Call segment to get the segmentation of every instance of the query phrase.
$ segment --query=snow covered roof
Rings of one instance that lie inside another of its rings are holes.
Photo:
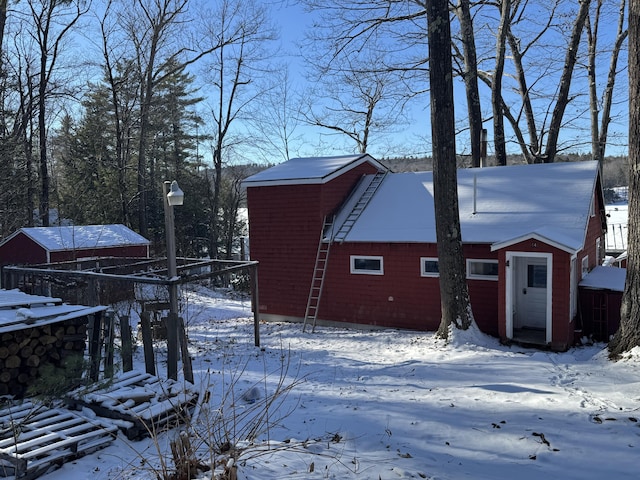
[[[59,298],[47,297],[27,294],[17,290],[0,290],[0,333],[9,332],[26,328],[46,325],[93,314],[108,309],[104,306],[86,307],[88,306],[63,304]]]
[[[123,225],[119,224],[106,225],[65,226],[21,228],[1,243],[6,242],[21,232],[43,247],[48,251],[60,251],[64,250],[98,248],[140,245],[149,245],[150,241]]]
[[[583,278],[579,285],[581,287],[592,289],[605,289],[614,291],[623,292],[624,290],[626,275],[626,269],[622,268],[614,267],[597,266]]]
[[[462,238],[465,243],[484,243],[494,245],[498,248],[532,237],[551,243],[569,252],[574,252],[582,248],[590,213],[590,208],[598,174],[597,162],[587,161],[465,169],[458,170],[458,191]],[[389,173],[344,240],[355,242],[436,242],[432,172]],[[342,222],[348,213],[338,213],[338,222]]]
[[[357,154],[353,155],[326,157],[317,157],[295,158],[260,172],[245,179],[243,183],[245,187],[296,184],[322,184],[363,163],[370,162],[382,170],[388,169],[368,154]]]

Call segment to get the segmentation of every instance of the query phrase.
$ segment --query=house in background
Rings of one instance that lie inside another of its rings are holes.
[[[246,178],[252,260],[259,260],[259,312],[262,319],[366,325],[436,331],[441,320],[432,172],[393,173],[368,154],[350,156],[294,159]],[[596,162],[572,162],[458,170],[458,189],[461,229],[472,308],[477,325],[485,332],[504,339],[542,345],[561,350],[574,343],[578,305],[578,285],[583,277],[603,260],[606,221],[601,183]]]
[[[607,218],[608,228],[606,236],[606,254],[609,258],[608,264],[615,266],[626,268],[627,260],[628,215],[628,204],[618,204],[608,205],[605,207]]]
[[[105,257],[149,257],[149,241],[124,225],[117,224],[105,225],[33,227],[19,229],[0,243],[0,266],[11,265],[26,265],[63,262],[86,258]]]

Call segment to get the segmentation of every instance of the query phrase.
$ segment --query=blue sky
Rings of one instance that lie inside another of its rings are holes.
[[[273,20],[280,28],[283,50],[292,53],[289,58],[291,76],[298,80],[300,88],[304,88],[304,81],[300,73],[305,68],[297,54],[296,42],[302,40],[307,29],[311,28],[313,18],[294,2],[282,2],[276,1],[272,3]],[[409,111],[410,124],[402,127],[402,131],[393,133],[393,139],[400,154],[413,154],[418,156],[430,153],[429,98],[425,95],[415,100]],[[312,128],[300,128],[304,133],[305,141],[300,153],[304,155],[318,155],[318,147],[328,154],[353,153],[354,143],[336,141],[335,136],[328,136],[327,132]],[[617,154],[626,155],[627,151],[626,145],[628,109],[627,101],[614,106],[614,119],[610,127],[610,140],[606,153],[612,155]],[[586,153],[590,152],[588,125],[588,121],[582,121],[577,130],[566,130],[565,138],[575,141],[576,146],[568,151]],[[460,81],[455,81],[456,115],[462,127],[466,114],[466,103],[464,90]],[[626,98],[626,56],[622,56],[619,65],[620,74],[617,80],[616,98]],[[487,118],[491,116],[489,100],[490,89],[481,83],[480,88],[482,99],[483,114]],[[390,154],[387,140],[381,143],[372,141],[371,153],[380,157]],[[576,74],[573,85],[581,93],[586,93],[586,83],[578,77],[584,77],[584,67],[579,65],[576,69]],[[468,154],[471,149],[463,134],[457,137],[457,150],[459,154]],[[605,76],[609,60],[608,56],[601,56],[600,76]],[[489,155],[493,153],[491,126],[491,120],[486,120],[485,125],[489,132]],[[566,120],[578,113],[576,105],[570,105],[565,114]],[[615,31],[615,23],[609,25],[605,22],[600,31]],[[513,143],[507,147],[510,152],[519,153],[519,148]],[[552,91],[558,86],[550,83],[547,90]],[[425,78],[425,87],[428,87],[428,78]],[[539,118],[539,123],[543,122],[545,118]]]

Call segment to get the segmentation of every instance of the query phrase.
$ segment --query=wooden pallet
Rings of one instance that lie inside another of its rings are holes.
[[[130,440],[138,439],[164,428],[180,423],[189,417],[191,410],[197,402],[198,393],[190,383],[164,379],[145,373],[131,371],[123,374],[106,385],[97,384],[87,389],[76,390],[68,396],[68,404],[77,409],[88,407],[101,417],[122,420],[119,424],[121,429]]]
[[[43,474],[52,467],[93,452],[110,444],[117,434],[117,427],[108,421],[89,418],[79,413],[62,408],[48,408],[44,406],[38,406],[30,402],[24,403],[0,410],[0,477],[12,477],[17,480],[31,480]]]

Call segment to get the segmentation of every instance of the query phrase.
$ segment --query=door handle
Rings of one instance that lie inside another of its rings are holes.
[[[527,289],[525,288],[523,288],[522,292],[525,296],[527,293]]]

